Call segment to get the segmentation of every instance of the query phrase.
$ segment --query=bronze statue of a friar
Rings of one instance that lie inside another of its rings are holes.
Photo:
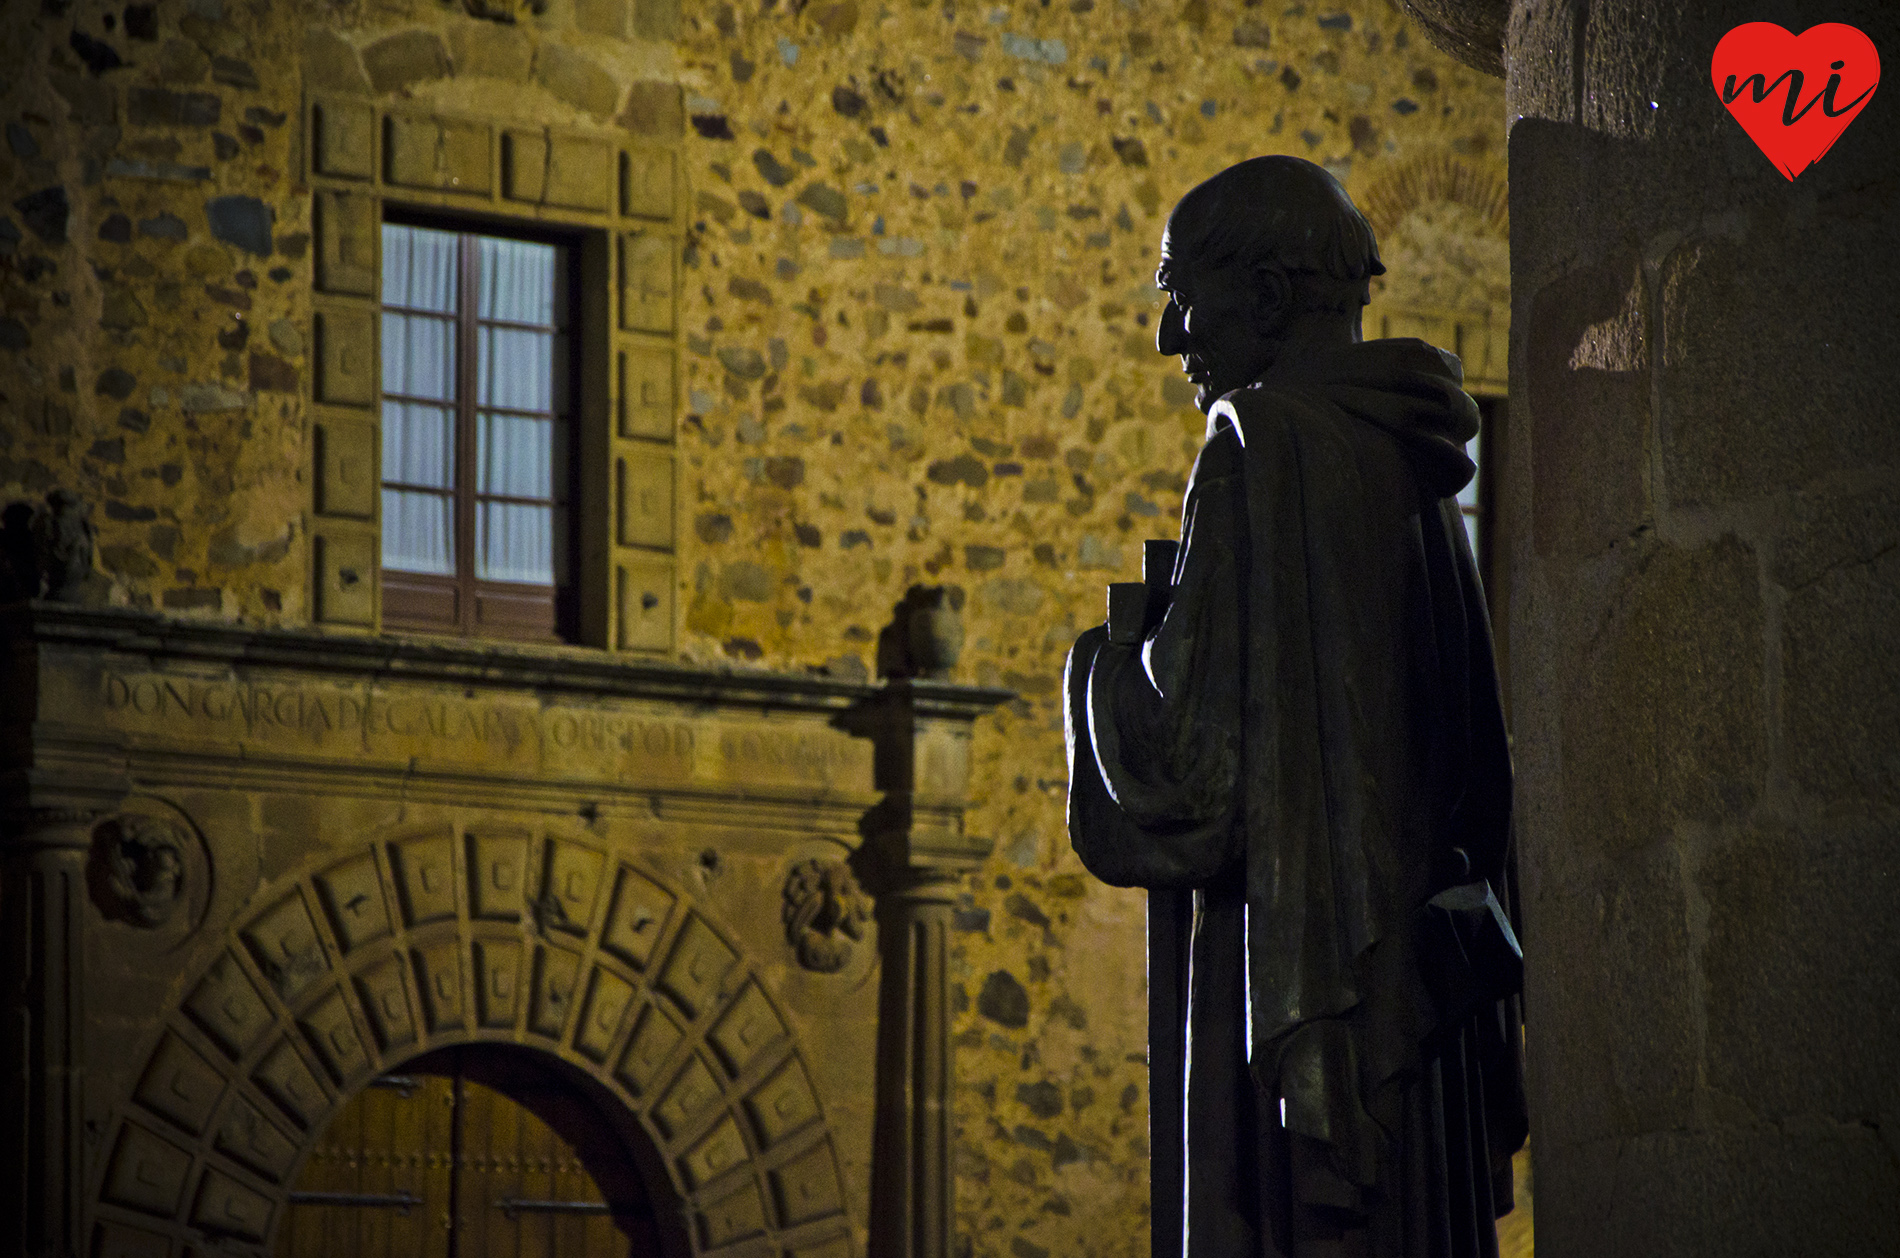
[[[1270,155],[1238,164],[1189,191],[1167,220],[1156,284],[1167,294],[1157,349],[1180,355],[1209,423],[1187,487],[1179,542],[1149,542],[1146,581],[1110,586],[1108,623],[1079,637],[1066,673],[1071,840],[1087,869],[1109,884],[1150,888],[1150,1045],[1154,1255],[1172,1258],[1458,1258],[1497,1254],[1495,1218],[1512,1208],[1511,1156],[1526,1138],[1518,1008],[1521,956],[1510,918],[1511,769],[1485,602],[1455,496],[1475,472],[1465,450],[1480,421],[1456,357],[1416,339],[1361,340],[1361,310],[1381,267],[1372,230],[1330,173],[1302,159]]]

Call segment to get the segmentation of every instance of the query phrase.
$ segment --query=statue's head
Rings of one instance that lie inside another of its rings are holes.
[[[1336,178],[1318,165],[1292,156],[1264,156],[1236,164],[1192,189],[1173,210],[1165,227],[1156,284],[1170,297],[1156,334],[1159,351],[1182,356],[1184,370],[1200,387],[1196,404],[1205,412],[1224,394],[1260,378],[1296,338],[1303,343],[1358,340],[1361,309],[1369,299],[1369,277],[1384,273],[1373,232]]]

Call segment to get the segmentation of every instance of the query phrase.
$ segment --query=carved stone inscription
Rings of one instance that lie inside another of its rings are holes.
[[[172,748],[199,742],[253,746],[296,757],[431,763],[479,763],[486,771],[513,768],[536,778],[596,778],[620,782],[728,781],[861,791],[871,787],[870,745],[814,721],[746,724],[625,707],[558,705],[503,694],[487,698],[462,690],[276,681],[103,671],[92,699],[106,725],[132,733],[150,733]]]

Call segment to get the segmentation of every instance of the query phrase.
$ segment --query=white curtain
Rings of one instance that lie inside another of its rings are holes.
[[[477,517],[477,576],[486,580],[550,585],[554,583],[553,558],[553,524],[551,507],[511,503],[484,502],[479,505]]]
[[[565,425],[555,414],[564,406],[565,334],[555,326],[559,250],[549,245],[484,237],[477,240],[476,440],[474,565],[478,579],[553,585],[556,487],[555,449]],[[453,576],[456,571],[453,506],[457,478],[455,425],[459,238],[455,233],[386,224],[383,230],[383,496],[383,564],[392,570]],[[495,502],[491,496],[543,502]]]
[[[457,304],[457,269],[458,237],[456,233],[386,224],[383,228],[383,303],[453,315]]]
[[[512,497],[551,499],[555,497],[552,461],[551,421],[546,419],[484,412],[478,416],[477,437],[480,493]]]
[[[386,305],[436,312],[440,315],[383,311],[381,342],[384,392],[404,396],[384,399],[382,411],[383,480],[417,488],[383,488],[382,565],[393,570],[452,576],[455,570],[453,518],[455,362],[456,350],[454,316],[457,300],[457,237],[452,233],[386,224],[383,229],[383,300]],[[440,406],[405,399],[434,399]]]
[[[512,328],[481,326],[479,332],[477,404],[517,410],[550,411],[554,408],[553,371],[553,332]]]
[[[433,315],[416,315],[385,310],[382,317],[383,392],[447,401],[455,399],[455,363],[456,329],[452,319]]]
[[[445,495],[425,494],[384,488],[382,492],[382,562],[385,569],[453,577],[455,569],[452,547],[452,499]]]
[[[553,455],[556,432],[555,287],[557,251],[553,246],[483,237],[479,242],[480,274],[478,318],[534,327],[480,326],[477,354],[477,494],[554,500]],[[485,580],[553,584],[553,505],[483,501],[477,506],[476,575]],[[502,414],[488,408],[538,414]]]
[[[556,248],[550,245],[485,237],[479,240],[480,283],[479,318],[546,326],[554,324]]]

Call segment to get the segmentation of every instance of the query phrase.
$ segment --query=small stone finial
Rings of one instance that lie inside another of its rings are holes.
[[[960,657],[964,634],[960,613],[965,597],[961,587],[912,585],[893,610],[893,621],[881,632],[878,647],[878,671],[883,676],[895,678],[920,677],[941,680],[950,677]]]
[[[818,973],[836,973],[847,965],[855,943],[862,940],[871,907],[845,863],[814,858],[799,862],[789,871],[783,894],[787,938],[803,968]]]
[[[77,494],[65,489],[55,489],[47,494],[45,504],[34,516],[32,527],[44,597],[51,601],[73,603],[95,601],[102,578],[93,570],[94,534],[90,518],[91,506]]]

